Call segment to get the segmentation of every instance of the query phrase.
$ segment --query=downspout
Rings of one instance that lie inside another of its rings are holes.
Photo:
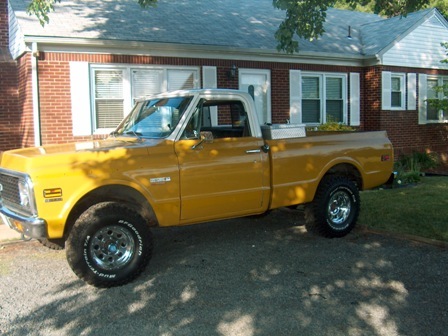
[[[41,138],[41,133],[40,110],[40,100],[38,76],[38,63],[39,51],[36,42],[32,42],[32,55],[31,59],[32,71],[32,88],[33,114],[34,136],[34,146],[41,146],[42,143]]]

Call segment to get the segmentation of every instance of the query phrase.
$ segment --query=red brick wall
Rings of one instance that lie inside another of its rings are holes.
[[[425,151],[448,152],[448,124],[427,124],[419,125],[418,110],[392,111],[383,111],[381,105],[381,73],[383,70],[388,71],[406,73],[422,73],[422,69],[399,68],[385,67],[372,67],[366,69],[364,75],[364,97],[362,108],[364,112],[362,120],[365,130],[386,130],[390,139],[394,146],[396,156],[403,154],[408,154],[414,151]],[[442,71],[428,70],[427,74],[436,74],[447,75],[448,71]]]
[[[73,141],[72,130],[72,117],[71,108],[69,63],[65,61],[39,61],[39,80],[40,100],[42,144],[57,143],[61,143]],[[88,83],[83,84],[88,86]]]
[[[386,130],[391,138],[397,153],[426,149],[447,151],[447,125],[418,125],[418,116],[417,111],[381,111],[381,71],[386,70],[390,71],[418,73],[422,71],[415,69],[384,69],[380,67],[358,68],[350,67],[244,61],[154,57],[144,56],[42,53],[38,61],[39,77],[42,144],[59,143],[89,139],[93,137],[72,137],[72,130],[69,67],[69,61],[85,61],[93,63],[152,64],[162,65],[216,66],[218,87],[238,89],[238,72],[234,78],[229,78],[228,73],[233,65],[239,68],[271,69],[271,96],[272,118],[273,123],[284,123],[289,117],[289,69],[296,69],[306,71],[329,72],[359,72],[361,76],[361,130]],[[24,139],[19,143],[23,146],[33,145],[32,118],[31,81],[31,56],[27,55],[20,63],[19,96],[20,107],[23,111],[21,126]]]
[[[238,68],[270,69],[271,73],[271,96],[272,118],[273,123],[284,123],[289,117],[289,69],[298,69],[310,71],[360,72],[361,68],[277,63],[246,61],[220,60],[160,57],[117,55],[97,55],[53,53],[41,53],[39,61],[39,77],[42,144],[59,143],[89,139],[92,137],[72,137],[69,66],[69,61],[84,61],[95,63],[151,64],[162,65],[209,66],[217,66],[217,83],[219,88],[238,89]],[[229,78],[228,73],[234,64],[237,68],[237,72],[235,78]],[[102,136],[94,136],[97,138]]]
[[[12,61],[8,62],[0,62],[0,151],[21,146],[20,138],[17,133],[20,129],[20,125],[21,117],[18,106],[17,70],[16,63]]]
[[[32,82],[31,78],[32,74],[31,69],[31,54],[29,53],[22,56],[18,61],[18,84],[19,96],[18,101],[19,115],[21,116],[20,127],[20,139],[21,147],[26,147],[33,146],[35,142],[34,139],[33,103],[32,94]]]

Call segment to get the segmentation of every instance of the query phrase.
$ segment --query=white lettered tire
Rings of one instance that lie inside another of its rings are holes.
[[[355,227],[360,211],[360,199],[359,192],[355,184],[351,180],[344,176],[330,175],[323,178],[318,188],[313,202],[309,204],[305,207],[305,216],[307,229],[325,237],[331,238],[342,237],[348,234]]]
[[[151,232],[142,216],[128,206],[115,202],[104,202],[92,206],[83,213],[74,224],[66,243],[66,254],[68,263],[77,276],[91,285],[98,287],[110,287],[123,285],[135,279],[145,268],[149,262],[152,254],[153,241]]]

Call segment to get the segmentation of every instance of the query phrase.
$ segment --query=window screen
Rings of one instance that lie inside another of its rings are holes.
[[[391,80],[391,88],[392,86],[391,95],[391,106],[394,107],[403,107],[402,100],[402,78],[400,77],[392,77]]]
[[[327,77],[326,80],[326,122],[343,122],[343,103],[342,78],[335,78]]]
[[[96,121],[96,128],[115,128],[123,118],[123,73],[119,70],[115,71],[107,70],[97,70],[95,73],[95,99]]]
[[[302,79],[302,122],[307,123],[320,123],[320,114],[321,109],[320,96],[320,82],[319,77],[305,77],[305,75]]]

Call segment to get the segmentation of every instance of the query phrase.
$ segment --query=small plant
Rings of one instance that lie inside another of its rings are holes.
[[[396,180],[398,184],[410,184],[419,182],[424,171],[436,167],[438,164],[438,157],[434,153],[418,152],[414,152],[410,155],[402,155],[396,163],[395,165],[395,169],[397,172],[397,176]]]
[[[355,131],[356,129],[350,126],[337,122],[327,122],[327,123],[319,125],[318,127],[313,130],[322,131]]]

